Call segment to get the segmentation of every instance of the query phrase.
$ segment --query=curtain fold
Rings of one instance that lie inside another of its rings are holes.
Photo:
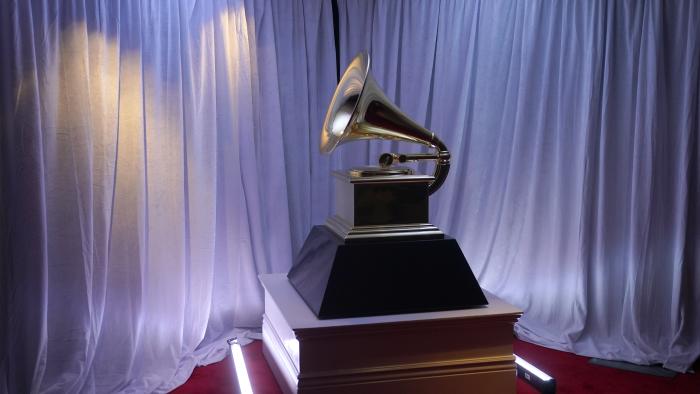
[[[332,57],[332,23],[325,3],[221,0],[161,2],[66,1],[62,2],[6,2],[0,8],[1,92],[0,242],[2,297],[0,392],[165,392],[186,381],[194,366],[222,359],[228,351],[224,340],[235,334],[234,328],[260,327],[264,300],[257,274],[288,271],[292,257],[292,239],[310,228],[309,204],[287,199],[302,184],[309,185],[309,160],[319,161],[316,152],[302,160],[292,141],[316,128],[319,101],[301,106],[280,100],[331,95],[335,79],[321,80],[314,70],[290,92],[286,85],[307,67],[290,50],[308,45],[310,50]],[[302,125],[288,115],[301,110],[313,119]],[[299,196],[325,199],[313,186]],[[334,70],[321,59],[313,66],[319,70]],[[282,30],[301,32],[288,38]],[[279,72],[297,64],[292,74]],[[289,215],[308,216],[301,222]],[[288,48],[278,49],[283,39]]]
[[[700,354],[699,316],[698,191],[698,75],[700,55],[700,7],[693,1],[529,2],[491,1],[373,1],[339,0],[341,64],[346,64],[359,50],[370,49],[373,74],[386,92],[406,113],[438,134],[452,151],[451,173],[442,189],[431,197],[432,220],[459,241],[481,285],[526,311],[516,328],[519,337],[551,347],[586,355],[646,364],[657,363],[684,372]],[[387,142],[353,146],[353,155],[370,162],[391,145]]]

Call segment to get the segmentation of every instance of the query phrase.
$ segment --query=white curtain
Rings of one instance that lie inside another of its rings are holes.
[[[543,1],[383,1],[339,0],[341,64],[346,64],[359,50],[370,49],[373,74],[388,94],[406,113],[438,134],[452,151],[453,163],[447,182],[431,199],[432,221],[458,240],[482,286],[526,311],[516,328],[519,337],[555,348],[608,359],[620,359],[642,364],[657,363],[684,372],[700,354],[700,140],[698,134],[700,119],[700,3],[693,1],[595,1],[573,2]],[[344,148],[348,156],[371,162],[390,144],[369,143]]]
[[[372,162],[390,143],[346,144],[329,158],[318,155],[318,132],[336,80],[331,2],[325,0],[93,1],[68,1],[8,1],[0,7],[0,317],[0,392],[165,392],[186,380],[195,364],[220,360],[234,328],[259,327],[263,305],[256,274],[286,271],[312,225],[322,223],[332,206],[329,170]],[[700,8],[695,2],[562,2],[448,1],[374,2],[339,0],[341,68],[359,50],[370,49],[376,79],[407,113],[439,134],[453,151],[454,163],[446,184],[431,200],[432,221],[457,238],[483,286],[526,310],[517,331],[525,339],[577,353],[644,363],[660,362],[672,369],[685,370],[700,352],[699,226],[700,222],[699,106]],[[400,151],[417,149],[400,143]]]
[[[289,218],[309,213],[309,183],[308,157],[303,160],[299,144],[309,143],[309,120],[297,119],[291,110],[315,119],[319,111],[315,102],[323,82],[306,62],[305,45],[332,58],[333,36],[329,5],[316,2],[273,4],[269,1],[13,1],[0,4],[0,128],[0,258],[3,264],[0,273],[0,392],[164,392],[184,382],[196,364],[220,360],[226,353],[225,339],[235,334],[234,327],[260,327],[263,302],[258,273],[288,271],[292,257],[292,235],[308,231],[310,216],[300,223]],[[284,34],[283,58],[278,63],[275,34]],[[334,85],[334,65],[330,62],[326,90],[329,97]],[[280,97],[295,101],[294,109],[283,112]],[[304,70],[308,79],[289,81]]]

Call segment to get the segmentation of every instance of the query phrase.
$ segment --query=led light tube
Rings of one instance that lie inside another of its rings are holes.
[[[516,369],[516,375],[521,378],[536,389],[542,394],[552,394],[556,393],[556,380],[528,362],[514,354]]]
[[[536,376],[541,380],[546,382],[553,379],[551,377],[542,371],[523,359],[516,355],[514,355],[516,364],[517,364]]]
[[[245,363],[240,345],[236,337],[228,341],[230,348],[231,353],[234,363],[236,375],[241,394],[253,394],[252,388]]]

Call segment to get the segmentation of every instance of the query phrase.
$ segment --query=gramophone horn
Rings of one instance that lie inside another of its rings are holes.
[[[370,60],[367,52],[361,52],[351,62],[345,71],[336,89],[326,114],[321,134],[320,149],[322,153],[331,153],[338,145],[352,141],[366,139],[379,139],[405,141],[419,143],[435,149],[435,154],[402,154],[384,153],[380,159],[381,166],[389,166],[395,161],[403,162],[421,160],[436,160],[435,179],[429,186],[429,194],[434,193],[443,183],[449,171],[450,154],[443,142],[432,132],[419,125],[406,115],[387,98],[369,72]]]

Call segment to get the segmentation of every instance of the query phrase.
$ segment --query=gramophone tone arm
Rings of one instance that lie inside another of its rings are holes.
[[[387,168],[396,162],[402,163],[409,162],[413,162],[423,160],[436,160],[440,161],[444,164],[449,164],[450,154],[446,151],[442,151],[435,154],[426,154],[422,153],[412,154],[383,153],[379,159],[379,163],[382,168]]]
[[[434,175],[435,179],[429,186],[429,194],[433,194],[443,183],[449,171],[450,163],[450,152],[446,150],[438,150],[438,152],[434,154],[426,153],[407,154],[387,153],[383,153],[379,159],[379,163],[382,168],[387,168],[396,162],[403,163],[424,160],[436,160],[436,165]]]
[[[405,154],[387,153],[383,153],[379,159],[379,163],[382,168],[387,168],[396,162],[403,163],[408,162],[412,162],[422,160],[436,160],[439,158],[438,154]]]

